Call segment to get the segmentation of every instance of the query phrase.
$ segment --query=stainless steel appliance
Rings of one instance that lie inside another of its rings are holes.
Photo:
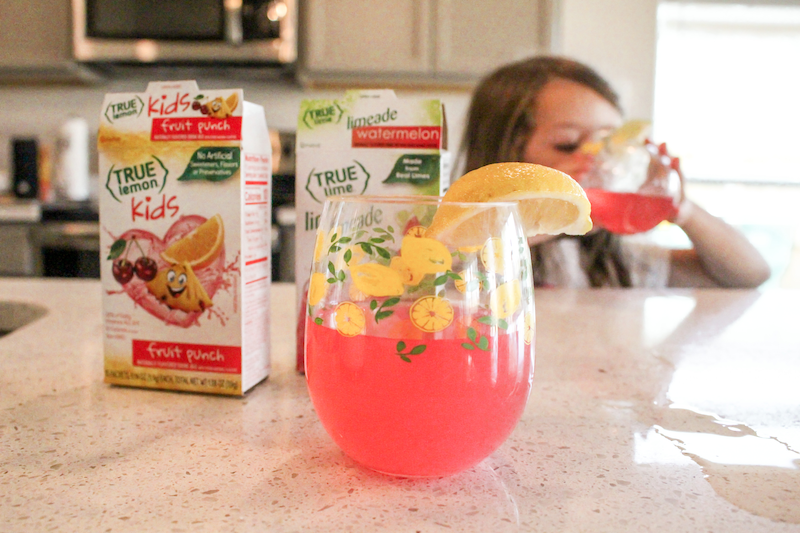
[[[247,65],[268,64],[287,64],[295,61],[297,54],[297,11],[296,0],[72,0],[73,16],[73,46],[75,58],[80,61],[98,63],[159,63],[182,64],[222,63]]]
[[[19,198],[23,198],[27,199],[36,198],[38,194],[38,147],[36,139],[30,138],[24,139],[12,139],[13,188],[13,192]]]

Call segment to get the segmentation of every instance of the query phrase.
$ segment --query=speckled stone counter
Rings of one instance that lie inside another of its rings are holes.
[[[16,311],[18,322],[26,319],[7,302],[29,302],[47,311],[37,319],[36,307],[27,309],[33,321],[0,339],[0,529],[4,532],[58,531],[62,532],[437,531],[639,531],[800,532],[800,293],[779,291],[577,291],[543,290],[537,291],[537,357],[533,391],[523,418],[508,441],[496,453],[473,469],[451,478],[422,480],[391,478],[362,469],[340,453],[317,420],[302,377],[294,372],[293,311],[273,309],[273,374],[242,399],[117,387],[103,383],[100,287],[98,282],[0,279],[0,314]],[[273,302],[293,302],[293,285],[277,284],[273,289]]]

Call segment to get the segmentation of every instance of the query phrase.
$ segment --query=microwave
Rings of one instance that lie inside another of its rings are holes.
[[[296,0],[72,0],[73,20],[73,54],[77,61],[91,63],[233,64],[249,65],[294,63],[297,55],[297,11]]]

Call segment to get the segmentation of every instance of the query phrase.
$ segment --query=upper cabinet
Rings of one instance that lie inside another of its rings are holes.
[[[26,82],[49,81],[85,81],[93,76],[77,65],[72,59],[71,30],[71,7],[70,0],[1,0],[0,5],[0,19],[5,27],[0,34],[0,82],[22,81]]]
[[[433,38],[431,30],[431,8],[433,0],[373,0],[369,2],[358,0],[313,0],[302,3],[301,33],[305,49],[304,68],[314,72],[333,73],[371,72],[375,73],[428,72],[432,67],[431,46]]]
[[[504,63],[546,51],[550,37],[548,8],[550,0],[375,0],[366,3],[357,0],[308,0],[303,3],[301,25],[303,38],[300,68],[301,75],[310,83],[369,81],[388,80],[440,84],[473,82]]]
[[[0,67],[26,68],[48,67],[61,62],[71,60],[70,23],[70,0],[3,0],[0,4],[0,18],[3,22],[4,29],[0,34]]]

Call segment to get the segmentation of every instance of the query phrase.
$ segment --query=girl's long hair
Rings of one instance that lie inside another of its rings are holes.
[[[536,126],[535,117],[538,98],[545,85],[553,79],[564,79],[581,84],[593,90],[622,112],[618,96],[606,80],[588,66],[566,58],[550,56],[539,56],[503,66],[482,80],[474,92],[468,112],[466,127],[459,156],[465,173],[490,163],[523,161],[525,148]],[[617,286],[629,287],[631,283],[630,274],[622,259],[619,237],[602,229],[580,238],[581,260],[592,287]],[[535,284],[541,285],[546,276],[542,250],[538,247],[531,247]]]

